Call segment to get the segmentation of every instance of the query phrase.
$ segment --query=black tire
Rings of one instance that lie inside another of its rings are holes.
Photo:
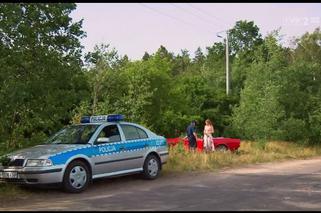
[[[221,145],[218,146],[215,150],[222,152],[224,152],[228,151],[228,150],[227,146],[221,144]]]
[[[88,167],[84,162],[76,160],[76,161],[71,162],[67,167],[64,174],[63,181],[63,188],[66,192],[73,193],[79,193],[85,190],[88,186],[91,181],[91,177],[90,172]]]
[[[161,167],[161,164],[159,159],[156,155],[152,154],[149,154],[145,160],[143,167],[143,175],[145,179],[151,180],[156,179],[159,175]]]

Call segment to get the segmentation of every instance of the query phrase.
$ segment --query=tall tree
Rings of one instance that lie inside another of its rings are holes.
[[[245,86],[241,93],[240,105],[236,107],[233,114],[233,126],[238,132],[239,136],[249,139],[253,139],[257,140],[262,139],[266,140],[269,139],[276,139],[280,137],[280,124],[285,116],[284,108],[280,101],[281,97],[281,87],[280,83],[282,78],[282,72],[286,67],[287,65],[282,47],[277,44],[277,41],[273,34],[267,37],[264,42],[265,48],[263,47],[255,52],[256,57],[256,62],[252,64],[247,74],[247,77],[245,81]],[[267,49],[269,57],[266,59],[262,53],[260,53],[266,49]]]
[[[236,22],[235,26],[229,31],[230,58],[231,69],[230,74],[231,72],[231,89],[232,93],[239,96],[241,90],[244,86],[244,82],[246,78],[248,68],[252,64],[255,57],[255,51],[259,46],[263,44],[263,40],[261,35],[259,31],[259,27],[252,21],[241,20]]]
[[[199,46],[195,52],[195,56],[193,60],[194,63],[203,64],[205,59],[205,57],[203,53],[201,48]]]
[[[150,54],[149,56],[148,52],[145,52],[142,58],[142,60],[146,61],[147,60],[150,58]]]
[[[229,41],[231,50],[230,50],[232,55],[239,54],[242,52],[253,51],[254,47],[259,45],[262,44],[263,40],[261,34],[259,33],[259,29],[257,25],[255,25],[253,21],[240,20],[242,21],[237,21],[234,27],[230,30],[229,31]]]
[[[1,141],[6,141],[7,147],[15,147],[25,145],[29,141],[38,142],[46,136],[69,122],[72,109],[79,103],[81,95],[86,93],[86,84],[84,76],[81,70],[81,55],[82,47],[79,40],[86,35],[81,29],[82,21],[73,22],[69,14],[76,8],[76,4],[63,3],[55,4],[45,4],[5,3],[0,5],[0,101],[1,118],[0,119]]]
[[[318,27],[314,32],[305,34],[299,38],[295,40],[296,48],[291,51],[288,60],[291,62],[283,74],[283,78],[280,84],[283,85],[282,90],[282,97],[281,102],[286,110],[286,119],[282,125],[284,135],[284,139],[288,140],[297,141],[299,140],[311,143],[320,143],[321,127],[320,107],[321,105],[321,62],[320,58],[321,54],[321,33]]]

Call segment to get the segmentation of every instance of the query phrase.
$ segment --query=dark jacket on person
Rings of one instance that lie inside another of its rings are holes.
[[[187,136],[189,140],[195,140],[196,142],[196,139],[193,133],[197,132],[196,131],[195,125],[191,124],[187,127],[187,131],[186,129],[187,133]]]

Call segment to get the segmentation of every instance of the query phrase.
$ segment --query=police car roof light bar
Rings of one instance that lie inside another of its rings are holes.
[[[90,123],[90,116],[84,116],[82,117],[81,118],[80,123]]]
[[[80,122],[83,123],[93,123],[110,122],[115,122],[119,121],[124,120],[124,116],[120,114],[112,114],[108,115],[104,115],[90,116],[84,116],[82,117]]]
[[[120,114],[111,114],[107,116],[107,122],[115,122],[124,120],[124,116]]]

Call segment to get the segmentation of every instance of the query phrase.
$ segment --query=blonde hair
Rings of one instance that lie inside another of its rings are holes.
[[[213,125],[210,119],[207,119],[205,122],[206,125]]]

